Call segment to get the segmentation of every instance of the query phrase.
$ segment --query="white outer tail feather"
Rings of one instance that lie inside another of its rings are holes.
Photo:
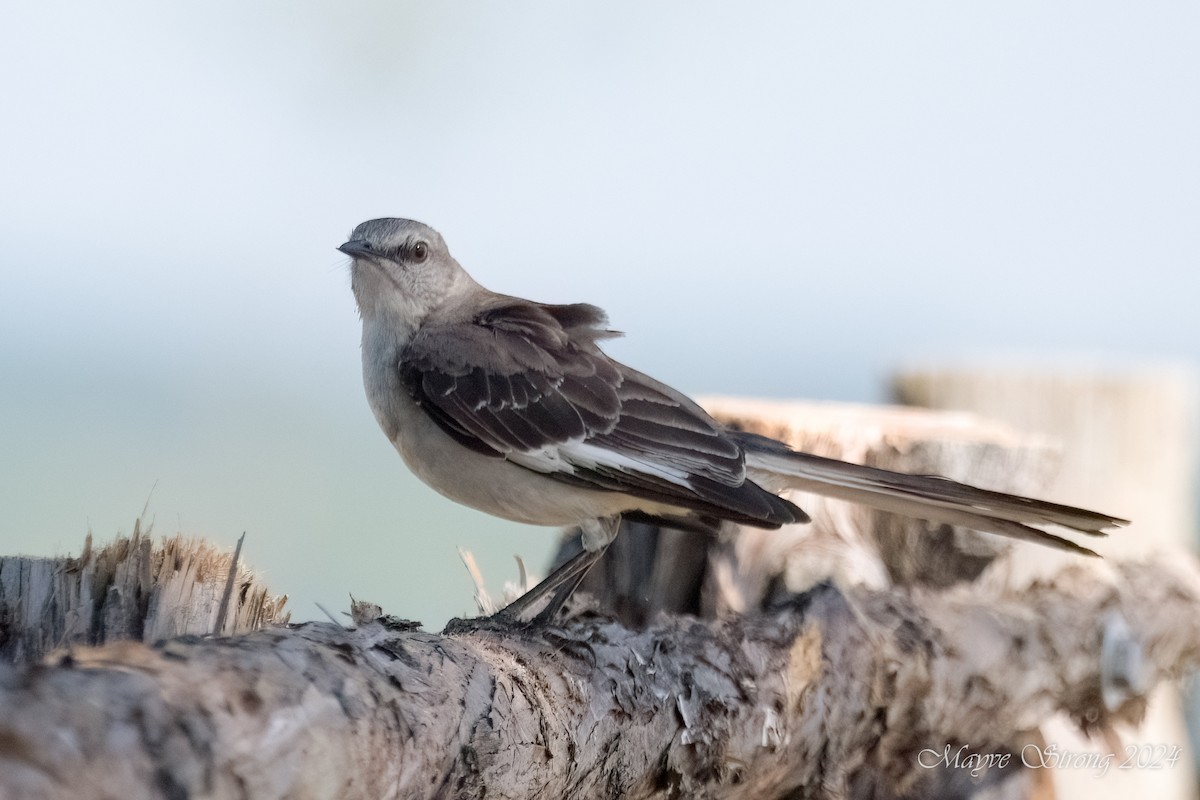
[[[1094,556],[1095,552],[1066,539],[1031,526],[1035,524],[1052,524],[1094,536],[1106,536],[1104,529],[1126,525],[1126,520],[1068,506],[981,489],[937,476],[903,474],[777,448],[761,449],[750,445],[745,449],[748,477],[761,485],[777,490],[794,489],[866,505],[876,509],[940,523],[952,524]]]

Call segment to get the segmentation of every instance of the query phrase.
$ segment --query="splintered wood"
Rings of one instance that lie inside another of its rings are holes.
[[[203,541],[178,535],[156,543],[137,521],[131,537],[122,536],[100,549],[94,548],[89,534],[81,556],[57,558],[0,556],[0,662],[32,663],[56,648],[97,644],[126,639],[149,643],[178,636],[212,634],[233,635],[287,622],[288,616],[283,610],[287,596],[274,596],[251,570],[239,562],[231,576],[232,554]],[[227,587],[231,588],[223,628],[216,629]]]

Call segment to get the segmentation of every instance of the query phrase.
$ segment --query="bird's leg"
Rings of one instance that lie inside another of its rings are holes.
[[[579,565],[574,571],[574,575],[565,581],[558,588],[548,604],[533,620],[537,623],[546,623],[552,621],[589,572],[592,566],[601,559],[620,531],[621,515],[613,516],[585,521],[581,526],[581,540],[585,553],[590,553],[592,557]]]
[[[539,623],[551,621],[557,614],[591,568],[603,555],[618,533],[621,519],[619,515],[586,521],[581,526],[583,550],[553,571],[549,576],[499,612],[497,615],[520,621],[548,595],[552,596],[544,608],[532,620]]]
[[[566,585],[575,586],[577,578],[586,573],[602,553],[583,550],[558,567],[548,576],[504,608],[496,613],[497,617],[506,618],[516,621],[525,621],[526,617],[549,595],[557,592]]]

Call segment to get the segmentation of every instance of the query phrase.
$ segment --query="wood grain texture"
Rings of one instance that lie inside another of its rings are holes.
[[[962,741],[982,750],[1012,741],[1057,711],[1090,728],[1139,713],[1147,688],[1200,663],[1200,571],[1193,565],[1122,566],[1118,581],[1099,585],[1085,573],[982,604],[965,593],[816,589],[768,612],[705,623],[688,617],[664,617],[640,633],[595,616],[527,632],[481,630],[441,636],[382,619],[350,632],[325,623],[270,629],[231,639],[179,639],[153,647],[129,642],[76,651],[53,666],[0,675],[0,795],[9,798],[259,798],[706,798],[843,797],[866,776],[898,791],[927,775],[917,760],[920,751]],[[1140,680],[1114,702],[1104,702],[1101,651],[1106,621],[1118,614],[1137,634]]]
[[[215,633],[236,634],[287,622],[286,597],[274,596],[245,564],[237,564],[225,624],[219,632],[216,625],[231,571],[233,555],[199,539],[176,536],[157,541],[136,521],[131,537],[121,536],[102,548],[94,548],[90,534],[79,557],[45,558],[0,556],[0,662],[33,663],[53,649],[130,639],[149,643],[182,635]]]

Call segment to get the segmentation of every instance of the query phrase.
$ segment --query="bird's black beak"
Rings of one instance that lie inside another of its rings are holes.
[[[336,249],[353,258],[372,258],[378,255],[370,243],[364,240],[349,240]]]

